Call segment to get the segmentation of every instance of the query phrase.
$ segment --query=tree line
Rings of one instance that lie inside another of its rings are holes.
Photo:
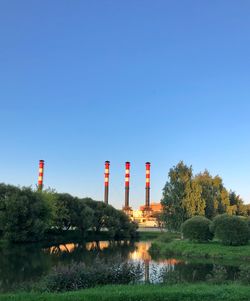
[[[135,236],[137,225],[129,220],[126,214],[105,203],[88,198],[78,198],[66,193],[57,193],[51,190],[37,191],[27,187],[18,187],[11,185],[0,183],[0,237],[13,242],[30,242],[43,240],[48,232],[53,230],[59,233],[72,229],[80,231],[83,238],[89,230],[98,234],[104,229],[109,232],[109,237],[114,238],[130,238]]]
[[[225,188],[221,177],[217,176],[213,177],[207,170],[196,175],[193,174],[192,166],[188,166],[182,161],[172,168],[171,168],[168,175],[169,179],[166,183],[163,189],[163,196],[161,202],[163,206],[163,212],[162,217],[168,229],[173,230],[179,230],[184,221],[194,216],[204,216],[209,219],[213,219],[217,215],[226,213],[230,215],[249,216],[250,214],[250,205],[245,205],[240,197],[234,191],[229,191]]]

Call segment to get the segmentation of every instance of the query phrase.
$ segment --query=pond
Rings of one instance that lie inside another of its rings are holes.
[[[0,248],[0,288],[1,292],[10,291],[20,287],[23,283],[39,281],[41,277],[48,274],[52,268],[60,264],[68,264],[72,262],[83,262],[87,265],[91,265],[97,258],[104,259],[108,259],[118,257],[123,261],[141,263],[144,269],[143,277],[142,281],[154,283],[161,282],[174,283],[185,282],[211,281],[218,283],[229,281],[236,281],[242,276],[241,265],[237,262],[206,261],[206,260],[197,261],[180,258],[163,258],[151,257],[148,251],[151,241],[129,242],[122,241],[118,242],[100,241],[99,242],[71,243],[45,247],[33,244],[9,246]]]

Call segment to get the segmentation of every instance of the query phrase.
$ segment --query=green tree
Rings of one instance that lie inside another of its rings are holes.
[[[81,199],[75,198],[74,203],[74,209],[72,213],[71,218],[72,226],[78,228],[84,235],[88,229],[92,226],[93,222],[94,212],[86,203],[84,199]]]
[[[136,235],[136,231],[138,227],[139,226],[135,223],[130,221],[129,217],[122,211],[118,210],[116,210],[116,214],[112,213],[113,217],[114,216],[117,221],[115,224],[114,222],[112,227],[111,229],[107,223],[107,226],[110,232],[110,230],[113,230],[114,232],[114,237],[118,239],[123,238],[135,237]]]
[[[76,198],[75,198],[69,194],[65,193],[57,193],[54,202],[55,208],[55,212],[53,220],[53,226],[57,228],[57,229],[61,231],[65,230],[69,230],[70,227],[72,227],[72,216],[74,212],[75,202],[76,204]]]
[[[19,188],[12,185],[7,185],[3,183],[0,183],[0,236],[4,235],[3,234],[4,226],[4,217],[6,210],[6,201],[10,195],[14,194],[15,192],[19,191]]]
[[[188,183],[187,184],[185,192],[185,196],[183,200],[183,205],[186,210],[187,217],[189,218],[195,216],[195,215],[204,216],[205,214],[206,203],[204,198],[202,196],[202,187],[197,181],[193,180]]]
[[[238,215],[247,216],[247,209],[243,202],[243,201],[240,196],[235,193],[236,192],[230,191],[229,194],[229,198],[230,204],[231,214]]]
[[[207,170],[206,172],[201,173],[196,176],[195,175],[195,180],[202,188],[202,197],[205,201],[206,205],[205,210],[205,216],[210,219],[219,214],[227,213],[230,209],[229,195],[227,191],[223,185],[222,180],[219,176],[212,177]]]
[[[105,227],[106,218],[105,217],[105,208],[110,205],[106,205],[104,202],[98,201],[94,201],[90,198],[85,198],[84,200],[86,205],[90,207],[94,212],[92,225],[91,229],[97,233],[99,233],[103,227]]]
[[[9,193],[5,194],[4,201],[2,198],[5,207],[2,216],[1,216],[3,228],[3,234],[5,238],[11,241],[16,242],[20,242],[37,241],[42,239],[45,232],[49,227],[51,218],[51,209],[50,207],[44,198],[42,193],[33,191],[29,188],[24,188],[20,189],[12,189]]]
[[[177,165],[170,169],[168,176],[169,176],[169,180],[166,184],[163,190],[163,197],[161,201],[162,205],[163,205],[164,217],[166,225],[170,230],[180,230],[181,225],[188,217],[188,215],[184,204],[187,196],[187,188],[190,184],[192,179],[192,167],[187,167],[181,160]]]

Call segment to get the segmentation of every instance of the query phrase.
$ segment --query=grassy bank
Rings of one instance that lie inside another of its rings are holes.
[[[168,242],[164,242],[157,239],[152,244],[150,249],[150,253],[159,256],[177,256],[193,258],[207,258],[220,259],[231,260],[250,261],[250,245],[242,246],[225,246],[217,242],[201,243],[197,243],[184,240],[175,240]]]
[[[62,293],[47,293],[43,294],[33,293],[25,293],[0,295],[0,301],[58,301],[56,300],[65,301],[79,301],[77,300],[86,301],[134,301],[142,300],[147,301],[165,301],[163,300],[174,301],[180,300],[185,301],[220,301],[224,300],[231,301],[246,301],[250,299],[250,287],[239,285],[212,285],[201,284],[197,285],[175,285],[171,286],[151,285],[125,285],[117,286],[119,285],[101,287],[83,290],[82,291]]]
[[[148,240],[152,240],[156,239],[163,234],[161,233],[163,232],[157,231],[139,231],[141,230],[137,231],[137,235],[138,235],[137,239],[144,241]]]

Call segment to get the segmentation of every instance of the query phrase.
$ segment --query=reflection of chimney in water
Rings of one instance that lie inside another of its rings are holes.
[[[109,173],[110,163],[109,161],[105,161],[105,177],[104,190],[105,188],[104,195],[104,201],[107,205],[108,204],[108,200],[109,188]]]
[[[150,207],[150,162],[146,162],[146,192],[145,203],[145,207],[148,208]]]
[[[123,208],[128,209],[129,207],[129,194],[130,178],[130,162],[126,162],[125,165],[125,207]]]
[[[149,271],[149,260],[145,259],[147,260],[144,260],[144,277],[145,283],[149,283],[150,282]]]
[[[39,163],[39,170],[38,185],[38,190],[42,190],[43,188],[43,184],[44,168],[44,160],[40,160]]]

